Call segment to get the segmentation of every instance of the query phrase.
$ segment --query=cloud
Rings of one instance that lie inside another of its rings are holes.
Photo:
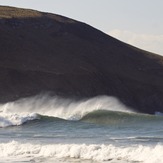
[[[113,30],[108,33],[109,35],[114,37],[122,41],[137,47],[148,51],[153,52],[158,54],[163,55],[163,35],[141,34],[136,33],[129,31],[125,31],[116,29],[114,30]]]

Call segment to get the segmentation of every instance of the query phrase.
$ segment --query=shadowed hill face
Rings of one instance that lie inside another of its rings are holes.
[[[163,111],[163,57],[133,47],[119,41],[99,31],[92,27],[80,22],[60,16],[48,13],[42,13],[37,11],[6,7],[0,7],[0,101],[5,102],[18,99],[24,97],[35,95],[42,92],[51,92],[55,94],[67,97],[83,98],[88,97],[92,97],[98,95],[105,95],[116,96],[124,103],[142,112],[153,113],[156,111]]]

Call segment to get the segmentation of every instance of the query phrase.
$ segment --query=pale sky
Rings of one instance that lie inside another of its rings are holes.
[[[0,5],[4,5],[35,9],[41,11],[49,12],[54,13],[75,19],[86,23],[106,33],[123,41],[136,46],[143,49],[163,55],[163,0],[0,0]]]

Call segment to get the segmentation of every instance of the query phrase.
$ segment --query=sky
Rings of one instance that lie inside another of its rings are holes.
[[[162,55],[163,55],[163,0],[0,0],[0,5],[14,6],[17,7],[35,9],[40,11],[49,12],[65,16],[80,21],[84,22],[120,40],[140,48],[149,51]]]

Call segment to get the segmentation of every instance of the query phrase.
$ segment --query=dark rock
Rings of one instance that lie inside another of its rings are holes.
[[[29,10],[7,7],[0,7],[0,101],[1,103],[19,99],[19,98],[26,97],[38,94],[42,92],[52,92],[52,94],[68,97],[81,98],[91,97],[99,95],[104,95],[115,96],[120,99],[123,103],[139,111],[152,114],[156,111],[163,112],[163,57],[134,47],[119,41],[88,25],[80,22],[57,15]]]

